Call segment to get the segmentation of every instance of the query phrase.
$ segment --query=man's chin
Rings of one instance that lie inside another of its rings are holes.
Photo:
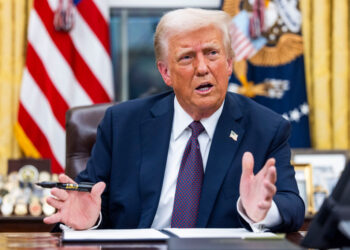
[[[204,118],[211,116],[216,110],[218,110],[221,105],[222,104],[217,102],[213,103],[204,102],[200,102],[196,105],[196,109],[203,117]]]

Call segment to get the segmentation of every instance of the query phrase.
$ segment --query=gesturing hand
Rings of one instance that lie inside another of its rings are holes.
[[[98,218],[101,207],[101,195],[106,186],[104,182],[99,182],[92,187],[91,193],[87,192],[70,191],[54,188],[51,190],[51,194],[56,197],[49,197],[47,200],[48,204],[56,208],[58,212],[48,217],[44,218],[44,223],[49,224],[60,222],[68,226],[78,230],[87,229],[92,227],[96,222]],[[59,181],[65,183],[75,183],[72,179],[62,173],[59,177]]]
[[[276,188],[275,184],[277,177],[275,165],[275,159],[272,158],[268,159],[263,168],[254,176],[253,170],[254,166],[254,160],[253,155],[249,152],[245,152],[242,159],[242,172],[240,184],[240,196],[242,204],[249,218],[255,222],[258,222],[264,219],[272,204],[272,199],[276,192]]]

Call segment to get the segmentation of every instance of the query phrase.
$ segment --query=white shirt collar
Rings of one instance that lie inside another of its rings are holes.
[[[180,135],[184,132],[193,121],[193,118],[182,108],[177,99],[175,95],[174,102],[174,116],[172,132],[173,132],[173,140],[177,140]],[[212,140],[218,120],[222,112],[225,100],[217,111],[216,111],[209,117],[201,119],[200,121],[205,129],[205,131],[208,135],[210,139],[211,140]]]

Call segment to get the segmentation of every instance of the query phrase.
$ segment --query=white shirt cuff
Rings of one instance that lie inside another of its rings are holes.
[[[259,222],[255,222],[250,219],[246,213],[244,208],[243,207],[240,197],[237,201],[237,210],[240,216],[249,224],[253,231],[254,232],[264,232],[268,230],[268,229],[281,223],[282,219],[277,207],[277,206],[273,200],[272,204],[266,216],[263,220]]]
[[[59,226],[62,231],[74,231],[76,230],[66,225],[62,224],[59,225]],[[102,221],[102,214],[100,211],[99,215],[99,219],[98,223],[94,226],[86,230],[91,230],[95,229],[99,227]]]

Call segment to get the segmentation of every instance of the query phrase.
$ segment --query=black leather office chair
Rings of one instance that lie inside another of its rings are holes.
[[[104,115],[107,108],[115,104],[116,103],[106,103],[104,104],[100,104],[85,106],[76,107],[69,109],[66,113],[66,164],[65,173],[72,178],[76,177],[78,173],[85,169],[87,161],[91,154],[91,150],[96,140],[97,127]]]

